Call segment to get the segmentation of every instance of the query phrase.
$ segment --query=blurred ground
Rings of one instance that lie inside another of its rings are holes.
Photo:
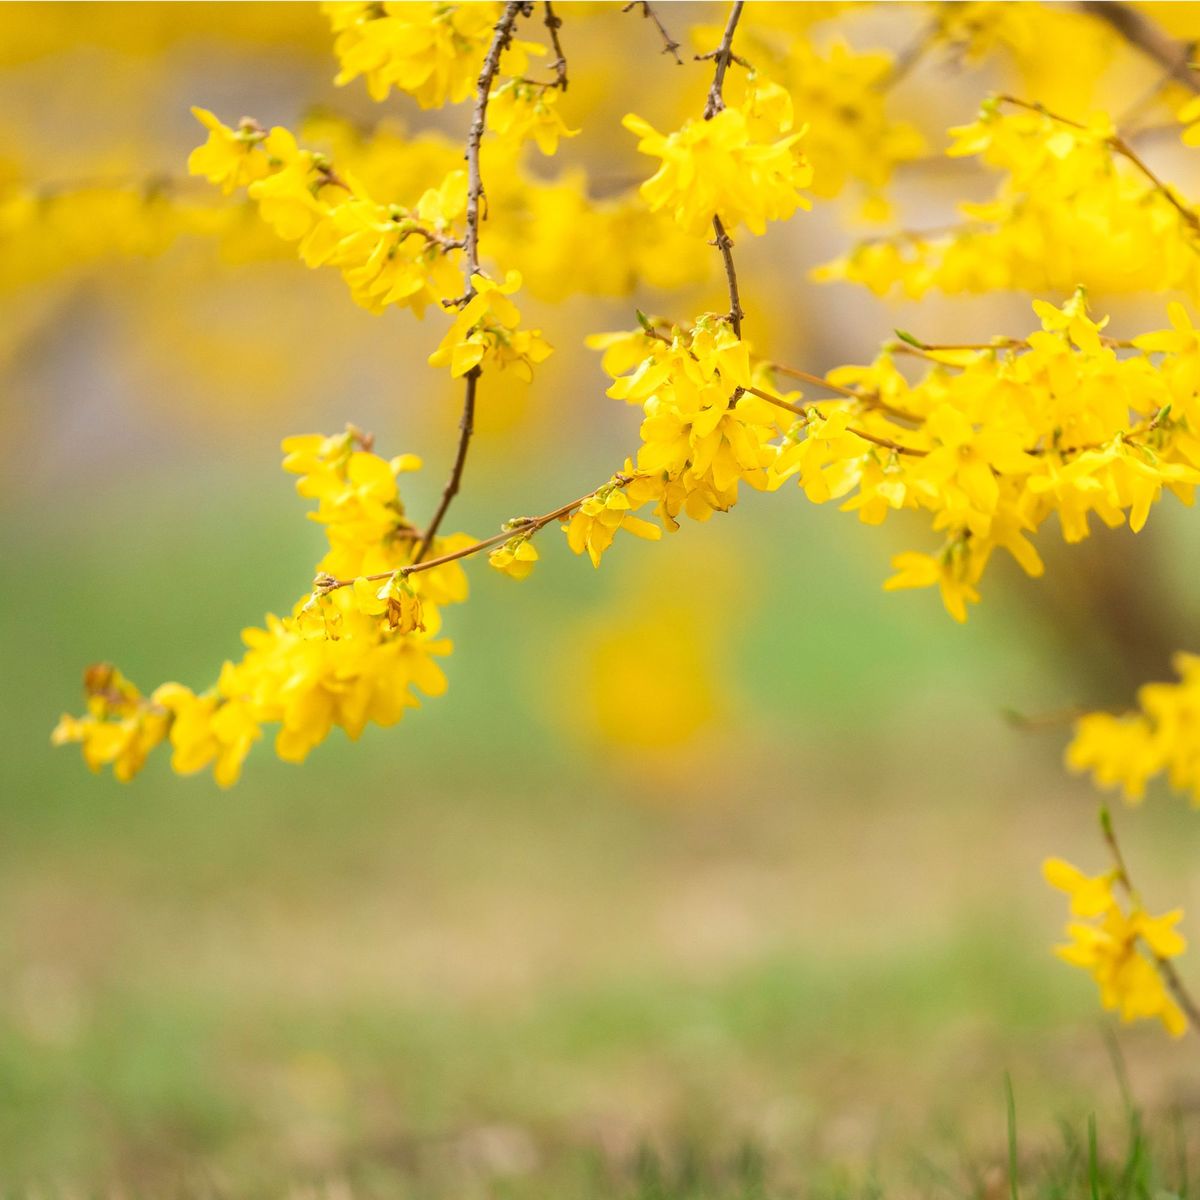
[[[1,620],[7,685],[0,694],[0,1186],[126,1187],[124,1194],[280,1194],[281,1178],[379,1195],[588,1194],[648,1146],[769,1155],[776,1173],[837,1181],[842,1170],[925,1193],[966,1185],[965,1165],[1003,1161],[1003,1072],[1011,1071],[1030,1143],[1052,1136],[1055,1118],[1121,1109],[1091,985],[1050,958],[1062,908],[1038,878],[1047,852],[1098,864],[1091,791],[1059,767],[1063,731],[1017,734],[1001,713],[1117,701],[1185,639],[1196,608],[1188,568],[1189,514],[1163,509],[1136,543],[1125,533],[1054,554],[1047,582],[999,581],[966,628],[955,627],[931,596],[881,593],[894,538],[790,493],[748,499],[735,514],[656,545],[620,544],[598,573],[557,546],[524,586],[474,567],[472,602],[452,614],[449,695],[352,747],[336,736],[299,769],[257,752],[236,792],[172,776],[159,759],[129,788],[87,774],[75,755],[47,745],[58,712],[76,707],[81,667],[109,658],[140,683],[209,680],[244,626],[287,604],[310,576],[320,537],[276,465],[279,436],[354,420],[375,430],[386,453],[418,449],[430,464],[410,503],[424,512],[437,491],[457,413],[420,365],[427,328],[355,312],[334,280],[283,262],[178,281],[185,257],[168,255],[37,294],[54,314],[14,347],[5,379]],[[585,330],[627,326],[633,300],[542,313],[560,351],[527,399],[485,416],[454,525],[483,533],[514,512],[540,511],[608,472],[635,433],[578,343]],[[798,365],[863,360],[896,323],[956,336],[1024,326],[1023,303],[928,304],[919,315],[805,284],[802,271],[843,244],[837,221],[814,214],[815,226],[781,229],[747,261],[750,319]],[[155,65],[156,162],[179,162],[192,142],[187,101],[283,120],[328,84],[321,28],[262,69],[255,42],[218,52],[201,39]],[[1159,797],[1123,833],[1152,905],[1197,907],[1194,815]],[[85,104],[80,62],[109,85],[133,61],[94,46],[7,68],[6,114],[28,137],[38,70],[73,81],[59,100],[64,128]],[[1194,1122],[1197,1096],[1191,1059],[1150,1029],[1121,1034],[1136,1095],[1155,1113],[1177,1108]]]

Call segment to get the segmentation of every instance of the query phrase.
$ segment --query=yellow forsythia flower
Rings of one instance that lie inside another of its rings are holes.
[[[330,548],[319,564],[316,591],[299,599],[287,617],[268,615],[264,627],[243,630],[245,652],[238,661],[225,663],[216,686],[198,695],[180,684],[164,684],[147,698],[110,666],[93,667],[85,677],[88,712],[81,718],[65,716],[53,734],[54,743],[79,742],[92,769],[111,763],[118,778],[126,781],[139,771],[153,747],[170,740],[174,770],[186,774],[212,765],[217,782],[226,787],[237,779],[242,761],[265,725],[277,725],[275,751],[287,761],[300,761],[337,726],[356,739],[369,722],[389,726],[419,703],[416,693],[440,695],[447,683],[435,659],[450,652],[450,643],[437,640],[441,605],[461,602],[467,595],[466,576],[456,560],[405,578],[401,569],[410,565],[420,536],[407,520],[396,477],[421,465],[413,455],[384,459],[370,450],[370,439],[352,427],[339,436],[303,435],[284,441],[285,469],[299,476],[296,490],[318,503],[311,517],[324,527]],[[435,538],[430,555],[449,554],[474,540],[461,534]]]
[[[502,138],[506,138],[517,144],[529,138],[534,140],[542,154],[549,156],[556,152],[560,138],[576,137],[580,131],[568,129],[558,110],[557,106],[560,93],[557,89],[536,84],[529,84],[519,80],[510,80],[491,94],[487,114],[488,128]]]
[[[227,127],[207,109],[192,107],[191,112],[209,131],[207,142],[192,151],[188,159],[188,174],[202,176],[212,183],[219,186],[226,195],[263,177],[268,171],[267,155],[260,148],[267,135],[251,122],[245,122],[236,130]]]
[[[1127,913],[1111,890],[1118,872],[1091,878],[1059,858],[1045,861],[1043,871],[1048,883],[1070,895],[1073,914],[1094,920],[1069,922],[1066,928],[1070,941],[1054,949],[1060,958],[1089,972],[1097,982],[1103,1007],[1119,1012],[1123,1021],[1157,1017],[1173,1037],[1187,1032],[1188,1020],[1167,989],[1155,962],[1178,957],[1186,948],[1186,941],[1174,927],[1183,917],[1180,909],[1153,918],[1135,900]]]
[[[489,554],[489,563],[496,569],[516,580],[522,580],[528,577],[539,557],[537,550],[528,537],[518,535],[500,546]]]
[[[936,556],[918,552],[904,552],[892,558],[892,566],[898,572],[883,583],[885,591],[938,585],[945,608],[953,618],[961,623],[967,620],[967,602],[977,602],[980,598],[972,577],[977,569],[966,555],[961,552],[961,543],[953,543],[947,550]]]
[[[1085,714],[1075,725],[1075,736],[1066,751],[1066,761],[1071,770],[1091,772],[1096,783],[1103,788],[1120,786],[1129,800],[1141,800],[1149,779],[1164,773],[1172,790],[1190,793],[1193,803],[1200,806],[1200,656],[1182,653],[1175,656],[1174,665],[1181,678],[1177,683],[1148,683],[1138,690],[1139,710],[1121,715],[1099,712]]]
[[[638,151],[663,159],[657,174],[641,185],[641,193],[652,211],[667,210],[685,231],[697,234],[709,232],[713,216],[718,215],[729,232],[744,223],[754,234],[763,234],[768,220],[783,220],[811,204],[799,191],[811,182],[812,170],[796,146],[804,131],[773,137],[753,129],[745,111],[731,107],[718,112],[711,120],[688,120],[681,129],[664,136],[635,114],[625,116],[623,126],[640,137]],[[790,129],[790,120],[780,120]]]
[[[508,297],[520,288],[521,276],[517,271],[509,271],[502,285],[480,274],[472,275],[471,282],[475,294],[460,310],[439,346],[427,359],[432,366],[449,365],[452,377],[458,378],[484,363],[503,369],[511,369],[517,377],[527,382],[532,379],[532,367],[546,359],[553,350],[537,330],[519,330],[520,313]]]
[[[453,4],[412,2],[334,2],[322,4],[336,35],[334,50],[342,68],[335,81],[339,87],[362,75],[373,100],[383,101],[392,87],[412,94],[423,109],[463,101],[472,91],[501,6],[490,2]]]
[[[372,616],[385,616],[389,629],[402,633],[408,633],[425,628],[422,618],[422,608],[420,599],[400,574],[394,574],[381,582],[361,577],[355,580],[352,586],[355,604],[359,612]]]
[[[606,485],[588,498],[565,524],[568,544],[575,554],[588,553],[594,567],[598,567],[603,553],[611,544],[617,532],[622,529],[646,540],[658,540],[663,532],[660,527],[633,515],[634,505],[616,482]]]

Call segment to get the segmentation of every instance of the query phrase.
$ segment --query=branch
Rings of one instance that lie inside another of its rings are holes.
[[[709,120],[725,107],[723,96],[724,77],[732,57],[732,42],[744,5],[744,0],[734,0],[721,42],[712,56],[717,63],[713,81],[710,87],[704,115],[704,120]]]
[[[410,565],[361,577],[371,582],[380,581],[397,576],[404,578],[412,574],[423,572],[454,561],[473,556],[486,549],[518,536],[529,537],[554,521],[568,516],[603,488],[613,484],[623,488],[643,476],[618,474],[599,487],[572,501],[538,517],[510,519],[501,532],[439,557],[420,561],[416,560]],[[319,596],[355,584],[355,579],[339,579],[326,575],[319,575],[314,581],[314,590]]]
[[[1152,21],[1129,5],[1118,0],[1084,0],[1077,5],[1081,11],[1108,24],[1131,45],[1162,66],[1170,78],[1196,93],[1200,93],[1200,79],[1189,66],[1193,45],[1177,42]]]
[[[896,419],[918,425],[922,424],[926,418],[894,406],[885,401],[877,393],[860,391],[833,383],[825,377],[770,361],[764,364],[774,372],[830,391],[841,397],[857,401],[869,408],[876,409]],[[822,400],[815,403],[829,403]]]
[[[476,367],[467,373],[464,403],[459,426],[459,437],[454,462],[436,510],[414,553],[414,561],[419,562],[428,550],[452,502],[460,488],[469,446],[474,430],[474,420],[478,382],[481,371]]]
[[[640,3],[643,17],[651,19],[656,26],[664,42],[662,53],[669,53],[673,55],[678,65],[683,65],[683,60],[679,54],[680,43],[673,39],[652,7],[646,0],[631,0],[631,2],[624,5],[622,9],[622,13],[628,12]]]
[[[493,38],[478,78],[473,114],[467,142],[468,194],[465,235],[463,241],[466,289],[461,302],[465,304],[473,298],[475,291],[472,278],[480,270],[478,254],[480,207],[484,192],[480,168],[480,150],[490,92],[498,70],[501,53],[511,39],[516,20],[525,8],[522,0],[510,0],[496,26]],[[413,561],[420,562],[431,546],[449,507],[460,487],[470,441],[473,434],[477,387],[481,371],[477,365],[467,373],[463,409],[459,427],[459,439],[453,465],[437,508],[416,549]]]
[[[936,17],[906,46],[897,53],[890,67],[874,86],[879,90],[886,91],[897,85],[913,70],[928,51],[934,42],[940,29],[940,22]]]
[[[568,86],[567,67],[567,61],[559,37],[559,31],[562,25],[562,20],[554,12],[550,0],[545,0],[544,7],[545,11],[544,22],[549,34],[556,57],[554,62],[550,66],[555,73],[555,82],[550,86],[557,87],[565,92]]]
[[[711,244],[718,248],[722,256],[727,282],[727,286],[730,302],[729,319],[737,338],[741,338],[741,321],[745,314],[741,307],[736,273],[732,253],[733,243],[718,215],[714,214],[713,225],[715,236]]]
[[[930,451],[904,445],[853,426],[846,426],[847,432],[877,446],[902,454],[918,457],[926,457]],[[806,418],[810,415],[807,408],[792,403],[756,387],[748,387],[744,391],[780,408]]]
[[[498,72],[500,55],[511,39],[515,22],[524,9],[523,0],[511,0],[506,4],[478,78],[472,121],[468,137],[466,157],[468,165],[468,195],[464,244],[465,256],[464,274],[467,281],[467,288],[464,302],[474,296],[474,289],[470,282],[471,276],[479,271],[478,246],[479,235],[480,205],[485,199],[480,169],[480,146],[485,127],[486,113],[492,85]]]
[[[723,86],[725,74],[732,57],[732,42],[744,5],[744,0],[734,0],[721,42],[713,55],[716,65],[713,81],[710,87],[704,112],[704,121],[710,120],[725,107],[723,96]],[[738,286],[732,252],[733,243],[718,214],[714,213],[712,221],[715,237],[713,243],[722,255],[730,303],[729,318],[735,334],[740,339],[742,335],[741,322],[745,314],[741,307]],[[731,402],[735,402],[739,393],[735,392]]]

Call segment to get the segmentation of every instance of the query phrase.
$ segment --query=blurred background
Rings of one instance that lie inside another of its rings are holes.
[[[246,626],[288,606],[309,580],[322,540],[278,465],[281,436],[357,424],[375,432],[382,453],[419,452],[428,466],[406,491],[411,513],[430,511],[453,449],[459,393],[424,364],[435,327],[355,308],[335,272],[308,272],[287,251],[229,264],[201,237],[141,250],[75,249],[64,230],[53,270],[23,264],[20,239],[0,229],[0,429],[5,687],[0,692],[0,1188],[126,1189],[119,1194],[283,1194],[283,1180],[347,1195],[593,1194],[654,1150],[670,1163],[708,1156],[780,1177],[870,1177],[948,1192],[1003,1154],[1003,1073],[1011,1072],[1027,1139],[1053,1136],[1057,1116],[1120,1109],[1093,984],[1051,958],[1066,906],[1040,882],[1039,861],[1054,852],[1099,869],[1094,792],[1060,767],[1066,728],[1020,732],[1003,715],[1128,702],[1139,681],[1167,677],[1174,648],[1197,648],[1193,518],[1166,502],[1137,539],[1122,530],[1067,548],[1044,536],[1045,581],[996,568],[967,627],[955,626],[932,593],[883,594],[889,555],[927,537],[919,525],[873,530],[788,488],[655,544],[620,541],[598,573],[549,537],[534,578],[520,586],[476,563],[470,603],[448,613],[450,693],[354,746],[337,734],[299,769],[258,748],[236,790],[171,775],[161,753],[130,787],[88,773],[75,753],[49,749],[59,712],[78,710],[82,667],[109,659],[147,690],[166,678],[207,685]],[[88,180],[179,180],[199,134],[188,105],[295,127],[315,105],[360,120],[465,129],[465,108],[423,115],[402,96],[373,107],[359,86],[336,89],[328,25],[315,4],[5,5],[0,11],[0,185],[45,201]],[[484,535],[511,514],[542,511],[609,473],[636,443],[636,414],[610,400],[586,332],[630,327],[634,308],[683,313],[722,306],[716,275],[687,293],[527,304],[557,351],[524,394],[483,390],[480,429],[451,525]],[[1028,296],[886,304],[851,286],[816,286],[806,274],[870,229],[840,200],[738,246],[749,337],[780,360],[815,371],[869,359],[897,325],[947,342],[1027,329]],[[618,119],[629,108],[664,126],[703,103],[709,68],[665,59],[651,24],[612,5],[562,5],[571,76],[563,161],[628,184],[648,173]],[[982,94],[1009,79],[1004,57],[980,64],[922,61],[895,91],[896,110],[926,133],[931,156],[900,170],[893,189],[903,222],[932,225],[993,186],[976,164],[939,160],[946,125],[970,121]],[[1116,814],[1150,907],[1198,906],[1195,815],[1158,794],[1135,819]],[[1200,1098],[1188,1058],[1153,1027],[1119,1032],[1136,1095],[1153,1111],[1193,1114]],[[902,48],[926,20],[920,7],[801,6],[818,42]],[[1123,332],[1160,326],[1163,298],[1093,297]],[[724,18],[724,6],[670,4],[672,31]],[[1185,190],[1195,170],[1167,144],[1157,160]]]

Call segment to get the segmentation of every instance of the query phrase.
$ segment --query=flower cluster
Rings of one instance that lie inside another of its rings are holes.
[[[1075,735],[1067,750],[1067,763],[1072,769],[1091,772],[1098,786],[1107,788],[1120,786],[1131,801],[1142,799],[1148,780],[1165,773],[1170,787],[1178,792],[1189,792],[1194,804],[1200,805],[1200,657],[1180,652],[1173,663],[1180,677],[1177,683],[1148,683],[1138,690],[1138,711],[1119,715],[1103,712],[1086,713],[1076,724]]]
[[[156,745],[170,742],[173,769],[186,775],[212,765],[217,782],[227,787],[237,780],[244,759],[265,725],[278,725],[275,752],[286,761],[299,762],[337,726],[356,739],[368,724],[393,725],[424,695],[441,695],[447,683],[436,659],[450,652],[451,643],[438,639],[441,606],[466,599],[467,580],[457,561],[442,564],[406,578],[401,569],[412,565],[418,534],[405,517],[396,477],[420,465],[411,455],[385,460],[368,449],[369,439],[352,429],[335,437],[308,435],[286,440],[284,468],[298,475],[297,491],[318,503],[311,517],[324,526],[330,548],[319,564],[315,591],[299,600],[288,617],[268,616],[264,627],[243,630],[244,656],[224,664],[216,685],[199,694],[178,683],[166,683],[145,698],[112,667],[92,667],[86,674],[87,713],[81,717],[64,715],[54,733],[55,744],[81,743],[85,760],[94,770],[111,763],[118,779],[130,780]],[[433,554],[450,552],[472,539],[460,535],[434,540]]]
[[[1055,950],[1062,960],[1088,971],[1097,982],[1103,1007],[1118,1012],[1123,1021],[1157,1017],[1172,1036],[1181,1036],[1189,1028],[1186,1016],[1168,990],[1161,972],[1161,964],[1184,953],[1186,942],[1174,927],[1182,917],[1181,909],[1151,917],[1132,894],[1124,906],[1113,890],[1124,881],[1120,867],[1100,876],[1089,876],[1062,859],[1050,858],[1042,866],[1047,883],[1069,895],[1072,919],[1065,928],[1070,941]]]
[[[520,313],[509,298],[521,285],[519,272],[511,271],[502,285],[477,274],[471,277],[472,296],[462,307],[440,345],[429,357],[430,366],[450,366],[451,377],[458,378],[483,365],[500,368],[510,368],[517,377],[527,382],[532,379],[532,367],[549,356],[552,349],[537,330],[519,330]]]
[[[936,554],[913,551],[897,555],[887,589],[938,586],[948,612],[962,622],[994,550],[1005,549],[1031,576],[1041,574],[1043,564],[1029,537],[1056,514],[1065,539],[1074,542],[1087,536],[1089,515],[1139,531],[1164,491],[1188,500],[1200,477],[1200,410],[1195,381],[1200,378],[1200,339],[1180,305],[1171,306],[1172,329],[1119,343],[1101,333],[1105,323],[1091,320],[1081,292],[1061,308],[1035,301],[1042,328],[1025,339],[1004,338],[977,347],[925,348],[914,340],[895,342],[871,366],[838,368],[823,381],[839,396],[805,402],[800,392],[775,389],[771,364],[756,364],[725,318],[703,318],[692,330],[665,332],[653,325],[633,333],[594,336],[589,344],[605,351],[604,368],[618,378],[608,393],[643,407],[642,448],[628,470],[641,476],[628,495],[656,501],[657,516],[672,529],[681,511],[699,521],[736,503],[740,483],[771,491],[793,477],[814,504],[837,500],[867,524],[879,524],[897,510],[923,510],[945,541]],[[911,383],[895,364],[901,351],[928,363],[926,375]]]
[[[459,244],[451,231],[466,209],[466,176],[461,170],[449,172],[438,187],[428,187],[412,209],[375,201],[358,183],[340,178],[324,155],[300,148],[291,132],[278,126],[267,133],[245,123],[236,134],[203,110],[194,111],[210,131],[208,141],[190,158],[189,169],[228,189],[245,181],[262,218],[283,241],[297,242],[300,257],[310,268],[326,265],[339,268],[356,302],[376,313],[393,304],[407,305],[419,316],[429,304],[439,305],[458,285],[458,273],[448,256]]]
[[[808,37],[796,37],[791,29],[781,44],[770,29],[755,25],[749,29],[747,56],[756,64],[768,64],[771,78],[780,80],[780,86],[766,82],[762,72],[739,73],[726,83],[726,95],[737,106],[745,105],[753,116],[789,106],[804,114],[807,124],[802,146],[812,169],[811,191],[819,198],[837,197],[848,185],[856,185],[863,197],[862,214],[872,220],[884,220],[891,211],[883,193],[898,166],[921,157],[926,151],[925,139],[912,123],[894,118],[888,110],[888,84],[898,67],[895,57],[886,51],[859,52],[840,39],[821,49]],[[697,41],[710,45],[719,31],[706,28]]]
[[[884,219],[890,210],[882,194],[898,165],[920,158],[925,152],[925,140],[913,124],[892,118],[887,111],[885,84],[895,66],[895,59],[884,53],[857,53],[842,42],[834,43],[826,53],[819,53],[810,41],[799,39],[793,43],[786,61],[784,79],[796,104],[808,119],[809,127],[803,144],[813,170],[812,191],[821,198],[836,196],[851,181],[858,183],[865,193],[864,215],[876,219]]]
[[[534,84],[513,78],[495,90],[490,97],[487,116],[488,127],[499,136],[517,141],[533,140],[543,155],[550,156],[556,153],[560,138],[577,136],[580,131],[568,129],[557,107],[560,91],[550,85]]]
[[[601,199],[593,196],[587,175],[577,168],[550,179],[532,170],[522,161],[521,144],[494,131],[484,142],[481,155],[488,196],[487,246],[489,258],[501,265],[500,277],[509,264],[518,264],[524,287],[540,299],[556,302],[576,293],[622,297],[640,282],[671,290],[705,278],[711,273],[710,256],[695,254],[695,241],[679,229],[667,213],[649,214],[635,189]],[[368,136],[346,121],[325,116],[308,120],[303,129],[307,142],[323,147],[345,175],[372,195],[404,195],[439,186],[444,177],[461,168],[462,148],[442,134],[429,132],[413,137],[386,123]],[[489,125],[502,87],[489,103]]]
[[[569,547],[577,555],[587,553],[594,567],[598,567],[603,554],[612,543],[618,531],[623,530],[646,540],[658,540],[661,536],[661,528],[635,515],[635,510],[650,499],[653,489],[639,489],[631,500],[628,489],[629,476],[618,476],[586,500],[564,526]]]
[[[435,108],[464,100],[471,93],[479,73],[479,63],[487,49],[502,6],[492,2],[462,3],[423,2],[408,0],[333,1],[322,5],[336,35],[334,51],[342,68],[334,81],[341,86],[362,75],[373,100],[384,101],[392,88],[411,94],[422,108]],[[514,41],[508,52],[508,67],[515,75],[524,72],[529,53],[545,53],[538,44]]]
[[[1041,574],[1042,562],[1028,536],[1055,514],[1067,542],[1085,539],[1091,513],[1111,527],[1127,521],[1134,532],[1141,530],[1154,503],[1167,491],[1187,502],[1200,478],[1200,410],[1192,381],[1200,367],[1200,344],[1180,306],[1171,308],[1176,329],[1119,343],[1105,337],[1078,294],[1061,308],[1035,301],[1043,328],[1024,339],[999,339],[991,346],[940,349],[899,342],[867,368],[839,368],[828,379],[853,394],[848,403],[809,405],[807,420],[792,431],[793,446],[781,455],[776,471],[795,475],[811,500],[843,499],[842,507],[874,525],[901,509],[924,510],[946,541],[936,554],[914,552],[898,555],[888,589],[939,585],[947,610],[961,622],[994,550],[1004,549],[1031,575]],[[902,350],[930,363],[929,372],[912,384],[897,369],[894,356]]]
[[[979,155],[988,166],[1004,172],[1004,179],[992,200],[958,206],[964,221],[945,232],[906,232],[857,244],[848,254],[819,268],[813,277],[823,281],[846,280],[864,285],[880,296],[896,290],[915,299],[934,289],[950,294],[1007,290],[1067,292],[1080,285],[1111,293],[1183,290],[1200,299],[1200,217],[1124,154],[1111,121],[1101,114],[1084,123],[1069,122],[1043,111],[1005,111],[1001,102],[986,103],[977,122],[951,131],[955,138],[947,153],[953,156]]]
[[[793,131],[792,103],[782,89],[766,84],[748,87],[746,100],[738,107],[726,107],[707,120],[688,119],[679,130],[663,136],[637,114],[627,114],[622,124],[639,137],[638,151],[663,160],[657,172],[641,186],[641,194],[652,211],[667,210],[684,231],[696,234],[706,233],[715,214],[730,232],[742,223],[757,235],[763,233],[769,220],[785,220],[810,204],[800,191],[812,182],[812,168],[797,146],[805,130]]]
[[[775,485],[770,474],[780,452],[776,441],[791,422],[779,409],[748,391],[763,379],[752,370],[748,345],[737,337],[726,318],[703,317],[690,329],[673,328],[669,336],[659,331],[589,338],[592,347],[605,350],[604,367],[616,379],[607,394],[642,408],[641,442],[634,469],[646,478],[636,493],[656,500],[656,513],[669,530],[677,528],[680,513],[700,522],[735,505],[742,482],[762,491]]]

